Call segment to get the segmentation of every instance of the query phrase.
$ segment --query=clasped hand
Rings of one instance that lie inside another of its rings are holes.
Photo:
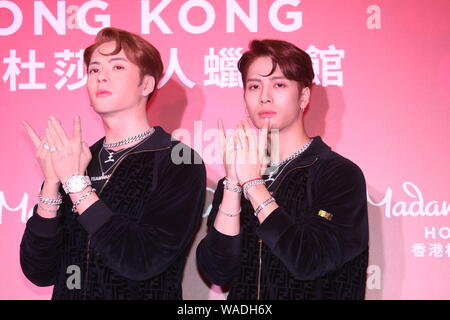
[[[221,145],[224,164],[227,178],[233,182],[237,182],[242,185],[244,182],[261,177],[268,163],[267,152],[267,141],[269,126],[269,118],[266,118],[263,128],[259,130],[258,140],[255,134],[250,127],[248,120],[244,120],[239,123],[232,134],[228,138],[226,136],[222,121],[220,119],[218,124],[219,134],[219,140]]]

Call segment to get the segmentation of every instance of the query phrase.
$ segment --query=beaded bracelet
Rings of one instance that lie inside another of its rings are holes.
[[[255,179],[251,179],[246,181],[242,183],[242,187],[243,186],[248,183],[256,180],[260,180],[262,178],[253,178]]]
[[[257,207],[254,213],[255,216],[259,216],[258,215],[263,209],[265,207],[269,204],[276,201],[275,200],[273,197],[270,197],[270,198],[266,200]]]
[[[39,202],[45,204],[50,205],[54,205],[56,206],[61,204],[62,202],[62,197],[60,193],[58,191],[58,198],[56,199],[52,199],[46,198],[41,195],[41,193],[38,194],[38,198]]]
[[[248,189],[252,187],[253,186],[264,184],[266,182],[262,179],[253,179],[243,184],[243,192],[244,196],[248,201]]]
[[[73,204],[72,211],[76,213],[77,211],[76,207],[84,200],[92,194],[92,193],[96,191],[95,187],[94,189],[93,187],[91,190],[86,193],[82,196]]]
[[[242,192],[242,188],[239,184],[231,181],[226,178],[223,181],[224,189],[232,192],[236,192],[238,193]]]
[[[240,215],[240,213],[242,209],[240,209],[237,213],[231,214],[233,213],[229,213],[225,211],[221,208],[221,204],[219,207],[219,212],[220,212],[226,216],[230,217],[234,217]]]

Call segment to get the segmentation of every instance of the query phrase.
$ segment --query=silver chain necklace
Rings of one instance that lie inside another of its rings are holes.
[[[115,163],[105,171],[103,171],[102,163],[100,155],[103,149],[109,153],[109,157],[111,157],[111,154],[102,146],[98,154],[98,158],[101,174],[101,176],[96,176],[90,177],[91,181],[97,181],[106,180],[110,178],[111,174],[107,174],[110,170],[114,168],[120,161],[122,159],[133,150],[146,141],[154,131],[153,129],[153,132],[141,141],[134,146],[130,147],[128,150],[127,149],[121,150],[117,152],[116,153],[116,154],[122,152],[122,151],[127,150],[128,151],[126,152],[120,156],[117,160],[118,161],[111,160]],[[108,157],[108,159],[104,162],[110,162]]]
[[[132,142],[139,141],[146,138],[154,133],[155,129],[153,127],[148,130],[135,136],[123,139],[117,142],[110,143],[106,143],[106,138],[103,143],[103,147],[106,148],[112,148],[132,143]]]
[[[309,147],[313,140],[314,139],[310,139],[306,144],[302,146],[302,148],[297,151],[293,154],[287,158],[277,163],[271,163],[270,166],[273,167],[278,167],[291,160],[297,157],[302,153]]]
[[[271,163],[269,168],[268,169],[269,172],[268,177],[265,181],[266,182],[271,182],[267,188],[271,188],[270,187],[276,180],[281,174],[288,165],[291,162],[303,153],[311,144],[313,140],[314,139],[310,139],[301,149],[297,151],[286,159],[280,162],[275,164]],[[282,165],[284,167],[280,170],[279,170]],[[278,173],[275,177],[273,176],[277,173]],[[273,168],[275,169],[270,169]]]

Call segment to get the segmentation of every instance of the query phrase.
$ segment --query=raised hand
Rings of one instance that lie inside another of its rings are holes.
[[[73,131],[73,135],[70,139],[66,134],[60,122],[53,117],[48,120],[48,127],[46,130],[46,137],[49,143],[50,147],[53,151],[50,155],[55,173],[59,180],[63,183],[67,181],[72,175],[83,175],[92,157],[89,149],[86,143],[81,140],[81,121],[78,115],[74,118]]]
[[[222,152],[223,161],[227,179],[232,182],[237,183],[238,179],[236,175],[235,163],[236,159],[236,152],[235,147],[237,139],[238,139],[236,131],[229,137],[226,137],[225,131],[224,129],[222,120],[219,120],[218,122],[219,140]]]
[[[44,176],[45,181],[50,183],[55,184],[59,183],[59,179],[53,167],[53,166],[50,154],[50,148],[46,136],[41,139],[35,131],[27,121],[23,121],[22,123],[34,145],[36,148],[35,156],[40,166]]]
[[[236,173],[239,183],[241,184],[252,179],[259,178],[262,176],[268,162],[266,155],[268,130],[269,128],[269,118],[265,119],[264,127],[260,130],[258,140],[257,141],[254,133],[247,120],[242,121],[236,130],[238,138],[238,143],[236,155]]]

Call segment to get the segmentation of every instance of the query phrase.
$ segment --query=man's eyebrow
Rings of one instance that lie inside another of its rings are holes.
[[[112,58],[109,60],[107,61],[110,63],[114,61],[123,61],[128,62],[128,60],[124,58],[120,57],[114,57],[116,58]],[[88,64],[90,65],[96,64],[98,65],[101,63],[97,61],[93,61]]]
[[[261,82],[261,80],[257,78],[248,78],[247,81],[248,83],[250,81]]]
[[[284,76],[272,76],[274,77],[270,77],[269,80],[275,80],[286,79],[286,77]]]
[[[114,57],[116,58],[111,58],[108,62],[116,61],[118,60],[127,62],[129,61],[125,58],[119,57]]]
[[[269,80],[275,80],[286,79],[286,77],[284,76],[272,76],[274,77],[270,77]],[[248,78],[247,81],[252,81],[261,82],[261,79],[259,78]]]

